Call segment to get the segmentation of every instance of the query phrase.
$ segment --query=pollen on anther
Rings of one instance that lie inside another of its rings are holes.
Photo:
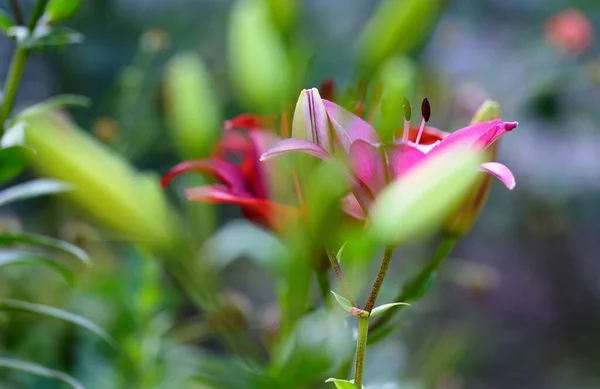
[[[425,98],[422,103],[421,107],[421,111],[423,119],[427,122],[429,121],[431,114],[431,107],[429,102],[427,98]]]

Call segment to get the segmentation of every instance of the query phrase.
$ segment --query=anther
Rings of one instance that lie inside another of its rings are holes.
[[[425,125],[425,123],[429,121],[431,114],[431,107],[427,98],[425,98],[422,103],[421,107],[422,119],[418,134],[415,143],[418,145],[424,129]]]

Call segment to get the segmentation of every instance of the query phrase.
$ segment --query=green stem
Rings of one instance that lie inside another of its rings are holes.
[[[384,255],[381,262],[380,267],[377,273],[376,278],[372,287],[366,304],[365,305],[364,310],[370,313],[374,306],[376,302],[377,297],[379,293],[385,277],[389,268],[393,255],[394,248],[388,247],[384,250]]]
[[[394,301],[399,302],[407,302],[416,298],[418,293],[423,289],[433,274],[440,266],[451,252],[456,242],[456,238],[450,237],[444,237],[438,246],[433,256],[424,268],[413,278],[406,283]],[[395,309],[384,312],[373,322],[370,329],[373,333],[373,338],[377,338],[377,334],[382,331],[381,327],[390,321],[394,315],[405,306],[400,306]]]
[[[0,111],[0,136],[4,131],[4,124],[10,114],[13,107],[28,57],[28,53],[27,50],[21,47],[17,47],[10,65],[4,90],[4,98],[2,103],[2,107]]]
[[[355,373],[354,384],[357,388],[361,389],[362,387],[365,355],[366,350],[369,327],[369,317],[358,317],[358,334],[356,356]]]
[[[358,334],[356,354],[355,374],[354,383],[357,388],[361,389],[362,387],[364,364],[365,355],[368,337],[369,325],[369,317],[364,317],[358,316]],[[370,313],[374,306],[384,280],[390,265],[393,255],[394,248],[390,247],[386,247],[382,260],[367,301],[364,310]]]
[[[18,46],[13,57],[8,73],[4,88],[4,97],[2,102],[2,106],[0,110],[0,137],[4,132],[4,125],[12,110],[28,57],[28,50],[22,47]],[[29,33],[32,34],[36,27],[38,22],[44,13],[49,0],[38,0],[35,7],[28,25]]]

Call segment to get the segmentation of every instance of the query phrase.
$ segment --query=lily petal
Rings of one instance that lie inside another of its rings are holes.
[[[323,103],[328,116],[332,123],[337,137],[345,148],[348,149],[351,143],[357,140],[364,140],[373,143],[379,143],[380,139],[377,133],[369,123],[340,106],[327,100],[323,100]],[[349,141],[346,145],[345,143]]]
[[[357,178],[374,194],[377,193],[386,186],[386,162],[381,148],[364,140],[357,140],[350,145],[349,157],[350,163]]]
[[[329,126],[329,122],[326,111],[319,93],[316,87],[302,91],[296,105],[292,125],[292,138],[297,138],[311,141],[320,146],[325,150],[330,151],[332,148],[332,141]]]
[[[320,146],[306,139],[294,138],[290,138],[280,141],[271,148],[261,155],[260,160],[263,161],[279,155],[291,152],[300,152],[312,155],[325,160],[329,158],[329,154]]]
[[[388,164],[390,171],[391,179],[394,179],[403,175],[407,172],[414,166],[421,162],[425,157],[425,153],[415,146],[408,144],[398,143],[400,144],[394,144],[386,147],[386,151],[388,156]]]
[[[211,203],[232,204],[238,205],[241,209],[245,217],[258,224],[281,231],[292,220],[298,216],[298,210],[293,207],[276,203],[266,200],[238,194],[223,185],[207,185],[202,187],[191,188],[186,190],[186,196],[189,200],[194,201]]]
[[[345,213],[356,219],[361,220],[366,220],[366,215],[363,209],[354,194],[349,194],[342,199],[342,208]]]
[[[503,182],[507,189],[512,190],[516,185],[515,177],[509,168],[502,164],[497,162],[489,162],[481,165],[481,168],[486,172],[491,174]]]
[[[495,142],[499,138],[507,132],[511,131],[518,126],[518,122],[504,122],[499,119],[478,123],[456,131],[447,136],[432,152],[437,152],[457,144],[457,143],[461,143],[467,146],[476,147],[481,149],[485,149]]]
[[[273,116],[263,116],[248,114],[242,114],[238,116],[226,121],[224,126],[225,130],[232,130],[236,128],[246,130],[250,130],[271,128],[274,124],[277,118]]]
[[[210,174],[218,179],[230,189],[245,194],[248,190],[244,174],[240,168],[234,164],[225,160],[213,158],[194,161],[186,161],[177,165],[168,171],[161,179],[161,184],[164,188],[178,175],[191,172]]]

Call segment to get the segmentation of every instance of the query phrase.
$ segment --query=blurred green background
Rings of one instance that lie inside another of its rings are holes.
[[[492,389],[589,389],[600,387],[600,131],[600,62],[598,37],[579,53],[566,53],[548,42],[548,20],[558,12],[574,7],[584,12],[595,29],[600,30],[600,5],[599,1],[519,0],[449,0],[429,42],[416,55],[431,105],[433,126],[450,131],[467,124],[482,101],[489,97],[501,103],[505,121],[519,120],[519,128],[502,139],[498,159],[513,169],[518,187],[510,193],[494,182],[491,198],[471,234],[459,243],[428,296],[396,319],[399,330],[387,341],[369,348],[365,375],[381,388]],[[176,377],[188,375],[199,363],[210,369],[212,358],[194,348],[176,348],[164,339],[196,344],[220,356],[221,348],[208,329],[187,324],[197,315],[172,279],[145,251],[119,239],[90,221],[82,212],[59,199],[41,199],[2,209],[0,225],[9,230],[22,228],[67,239],[88,251],[96,266],[82,270],[78,282],[70,290],[58,276],[44,269],[17,267],[0,273],[0,294],[65,307],[97,321],[128,351],[129,359],[119,355],[91,335],[62,323],[29,315],[0,312],[0,353],[17,356],[69,372],[90,388],[180,388]],[[163,89],[166,62],[176,53],[189,49],[202,55],[213,78],[227,118],[242,112],[233,94],[227,66],[227,29],[230,0],[87,0],[69,26],[85,34],[85,42],[57,54],[35,54],[28,65],[17,103],[18,107],[62,93],[80,94],[93,99],[91,108],[72,110],[76,122],[140,168],[161,174],[180,160],[166,140]],[[342,87],[354,83],[352,68],[356,39],[379,1],[349,0],[305,0],[298,21],[303,46],[313,54],[305,87],[317,86],[329,77]],[[273,237],[241,221],[236,207],[218,207],[221,232],[211,241],[210,252],[224,261],[239,258],[223,269],[222,278],[236,309],[263,317],[248,325],[259,334],[267,331],[275,287],[268,274],[249,258],[277,249]],[[427,254],[420,245],[399,253],[380,300],[393,299],[396,283],[410,267],[409,262]],[[13,372],[0,371],[0,388],[59,388],[61,384]],[[14,47],[4,36],[0,40],[0,75],[4,76]],[[234,370],[221,372],[216,364],[213,374],[237,374]],[[136,383],[123,384],[123,377],[136,377]],[[171,340],[172,325],[180,330]],[[7,1],[0,1],[1,8],[8,9]],[[25,10],[33,2],[22,1]]]

